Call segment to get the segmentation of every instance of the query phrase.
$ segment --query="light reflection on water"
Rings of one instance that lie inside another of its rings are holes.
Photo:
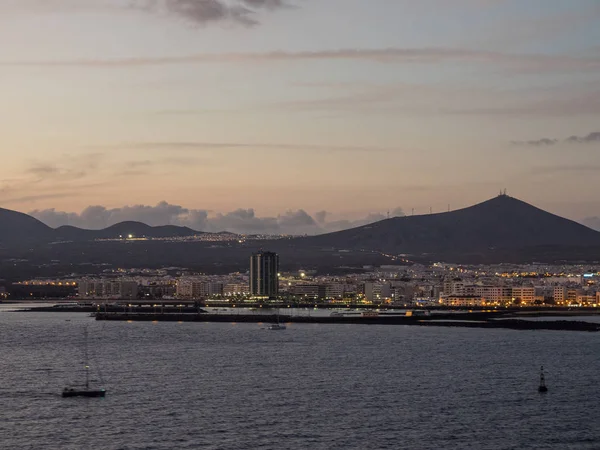
[[[5,312],[9,312],[20,311],[32,308],[39,307],[51,307],[57,303],[53,302],[48,303],[36,302],[24,302],[22,303],[0,303],[0,313]]]

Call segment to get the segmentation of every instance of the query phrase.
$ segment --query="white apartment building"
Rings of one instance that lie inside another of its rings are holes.
[[[447,279],[449,280],[444,280],[443,287],[442,286],[443,294],[447,297],[453,295],[465,295],[467,284],[460,279]]]
[[[484,298],[474,295],[449,295],[451,296],[444,297],[442,301],[443,304],[449,306],[468,307],[481,306],[485,304]]]
[[[520,300],[524,304],[534,304],[536,298],[535,287],[512,287],[512,301]]]
[[[365,286],[365,297],[368,301],[375,302],[379,302],[387,300],[392,298],[392,291],[390,283],[370,282],[366,282],[364,286]]]
[[[340,283],[331,283],[325,285],[325,299],[343,299],[345,292],[345,285]]]
[[[563,303],[566,301],[567,297],[567,287],[565,286],[554,286],[553,291],[553,298],[555,303]]]
[[[509,303],[512,301],[512,292],[511,288],[507,287],[497,286],[476,286],[471,290],[474,292],[469,292],[471,289],[466,290],[466,293],[472,295],[483,298],[486,303],[498,304]]]
[[[241,284],[243,283],[228,283],[223,285],[223,295],[227,296],[240,295],[244,295],[249,294],[250,291],[248,283]]]
[[[577,296],[577,304],[582,305],[590,305],[595,303],[596,301],[596,295],[586,294],[580,294],[578,295]]]
[[[80,280],[78,283],[78,292],[80,298],[129,299],[136,299],[138,291],[138,284],[136,281],[120,280],[110,280],[93,279],[89,280]]]
[[[177,281],[176,294],[178,298],[195,299],[201,299],[208,298],[212,296],[219,296],[224,294],[224,283],[222,282],[209,281],[200,279],[186,278],[182,278]]]
[[[315,299],[319,298],[320,285],[315,283],[299,283],[292,286],[291,293],[296,296],[308,298]]]

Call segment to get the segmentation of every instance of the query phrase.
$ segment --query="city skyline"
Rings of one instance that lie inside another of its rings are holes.
[[[208,217],[245,218],[249,220],[283,218],[300,225],[347,220],[354,223],[401,208],[408,214],[466,207],[492,197],[501,189],[542,209],[597,227],[600,222],[600,202],[596,197],[599,148],[600,82],[600,31],[595,28],[600,8],[595,0],[560,1],[458,0],[451,5],[442,1],[370,1],[346,0],[245,2],[246,9],[224,7],[235,2],[209,2],[222,7],[206,9],[208,2],[171,0],[135,3],[134,7],[121,0],[89,0],[84,6],[75,1],[0,0],[0,38],[6,43],[0,63],[2,69],[4,171],[0,179],[0,206],[25,212],[37,211],[54,220],[96,204],[108,211],[141,204],[158,212],[159,205],[206,212]]]

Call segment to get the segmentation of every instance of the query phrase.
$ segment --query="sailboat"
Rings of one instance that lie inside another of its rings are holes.
[[[90,389],[90,382],[88,358],[88,347],[87,338],[88,336],[87,329],[84,329],[84,336],[85,350],[84,357],[85,355],[84,363],[85,377],[86,375],[85,384],[83,387],[65,387],[62,393],[62,397],[105,397],[107,391],[103,388],[97,389]]]
[[[277,323],[269,325],[267,328],[269,330],[285,330],[286,328],[286,326],[285,325],[280,323],[279,318],[279,307],[277,310]]]
[[[543,366],[541,367],[540,376],[540,383],[538,388],[538,392],[543,393],[548,391],[548,389],[545,384],[545,379],[543,370]]]

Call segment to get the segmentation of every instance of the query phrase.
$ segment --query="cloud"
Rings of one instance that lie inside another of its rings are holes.
[[[57,165],[46,163],[36,163],[29,167],[26,172],[34,176],[37,182],[47,180],[55,181],[59,179],[70,179],[72,180],[84,177],[87,173],[85,171],[72,168],[58,167]]]
[[[576,136],[574,135],[561,141],[561,140],[550,138],[542,138],[537,140],[523,141],[511,141],[511,145],[526,146],[533,146],[537,147],[546,146],[552,146],[560,143],[573,144],[583,144],[600,143],[600,132],[592,132],[585,136]]]
[[[231,22],[241,24],[245,26],[253,26],[258,24],[257,14],[262,10],[274,10],[283,8],[289,6],[282,0],[146,0],[137,4],[137,8],[152,12],[164,13],[182,18],[192,23],[202,25],[214,22]]]
[[[499,65],[521,72],[566,72],[597,71],[600,67],[600,58],[595,56],[591,57],[564,55],[509,53],[461,48],[445,48],[441,47],[415,48],[388,47],[388,48],[354,49],[339,49],[312,51],[276,51],[257,53],[230,53],[196,54],[177,56],[80,59],[64,60],[10,61],[0,62],[0,66],[33,67],[46,67],[111,68],[129,68],[155,66],[197,64],[220,63],[264,63],[343,60],[391,64],[430,64],[449,63]]]
[[[327,211],[320,211],[316,213],[315,214],[315,219],[317,223],[321,225],[324,224],[325,224],[327,216]]]
[[[105,148],[130,149],[153,150],[213,150],[217,149],[221,150],[246,148],[253,149],[280,150],[287,150],[328,151],[351,152],[373,152],[394,150],[392,148],[388,148],[361,146],[343,146],[316,144],[263,143],[230,143],[226,142],[175,141],[171,142],[138,142],[119,144],[106,146]],[[167,161],[174,163],[180,159],[170,157]]]
[[[153,226],[168,225],[187,226],[198,231],[216,232],[227,231],[242,234],[267,234],[312,235],[355,227],[385,219],[387,215],[377,213],[358,220],[349,220],[327,221],[328,212],[321,211],[312,216],[303,209],[287,211],[276,216],[258,217],[253,208],[247,209],[241,208],[230,212],[212,214],[209,210],[187,208],[163,201],[154,206],[136,205],[110,209],[99,205],[89,206],[80,213],[67,212],[54,209],[32,210],[29,214],[54,228],[64,225],[69,225],[89,229],[101,229],[125,221],[138,221]],[[402,208],[397,208],[390,215],[391,217],[404,216]]]
[[[565,142],[570,143],[599,143],[600,141],[600,132],[593,132],[585,136],[581,137],[577,136],[572,136],[566,139]]]
[[[34,202],[40,200],[75,197],[79,195],[77,192],[70,191],[66,192],[59,192],[44,194],[30,195],[14,197],[4,199],[1,201],[5,204],[15,203]]]
[[[334,232],[366,225],[383,220],[388,218],[388,214],[376,213],[372,213],[364,218],[353,220],[341,220],[326,222],[326,217],[330,214],[325,211],[320,211],[315,214],[316,221],[326,232]],[[405,214],[402,208],[398,207],[389,213],[389,218],[397,217],[403,217]]]
[[[560,141],[556,139],[545,138],[541,138],[543,139],[524,141],[511,141],[512,146],[513,145],[523,145],[540,147],[543,146],[551,146],[556,144]]]
[[[133,10],[160,15],[179,18],[189,23],[197,25],[225,22],[240,24],[246,26],[253,26],[259,23],[258,17],[261,12],[272,11],[293,6],[282,0],[84,0],[19,0],[6,3],[0,5],[4,11],[13,12],[62,12],[103,11]]]
[[[390,217],[402,217],[406,215],[401,207],[397,207],[391,212]]]
[[[56,166],[49,164],[36,164],[31,167],[26,171],[37,176],[45,178],[45,177],[54,175],[60,173],[60,169]]]

